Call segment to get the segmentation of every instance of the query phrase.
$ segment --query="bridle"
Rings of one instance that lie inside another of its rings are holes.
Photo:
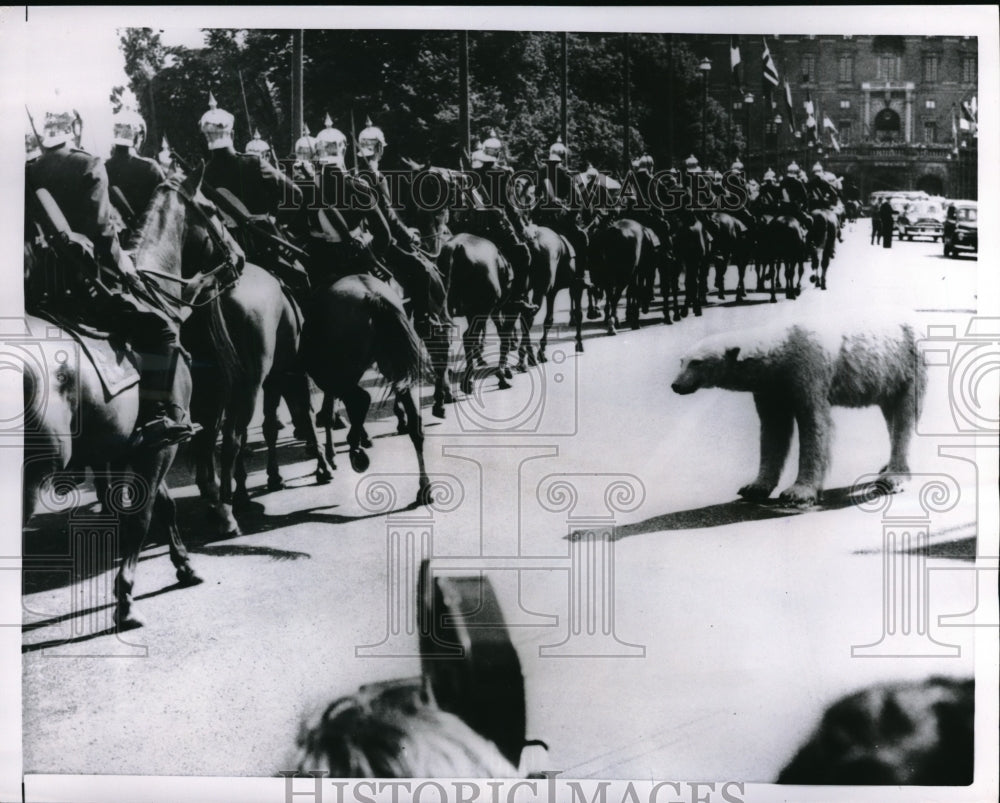
[[[138,269],[146,288],[155,295],[176,305],[192,308],[199,308],[210,304],[239,281],[245,259],[238,247],[215,214],[209,215],[176,179],[171,178],[158,185],[156,192],[171,191],[176,193],[203,224],[209,239],[215,247],[215,252],[221,255],[220,262],[210,269],[202,271],[187,279],[180,276],[151,269]],[[186,288],[197,288],[191,301],[164,290],[152,277],[176,283]],[[216,290],[206,298],[198,300],[201,290],[210,282],[214,282]]]

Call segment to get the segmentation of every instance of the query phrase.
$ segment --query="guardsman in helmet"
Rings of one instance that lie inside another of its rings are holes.
[[[810,209],[822,208],[831,210],[837,203],[839,196],[837,192],[825,175],[821,163],[817,162],[812,167],[811,175],[806,184],[808,199],[808,205]]]
[[[296,141],[293,148],[294,158],[291,169],[291,177],[294,182],[314,182],[316,178],[316,140],[310,136],[308,127],[303,127],[302,135]]]
[[[744,164],[737,158],[731,165],[728,181],[729,186],[726,191],[731,195],[735,192],[741,196],[739,207],[735,209],[725,208],[726,212],[742,222],[749,230],[755,226],[756,221],[749,208],[750,197],[751,193],[746,177]],[[759,191],[759,187],[754,186],[754,194]]]
[[[432,329],[444,325],[431,311],[431,272],[438,270],[420,250],[422,240],[419,230],[404,223],[394,208],[394,200],[391,196],[388,181],[380,170],[380,165],[387,142],[383,130],[374,125],[370,119],[366,119],[366,127],[358,134],[359,157],[364,161],[359,167],[359,177],[369,185],[377,202],[379,210],[388,224],[391,237],[388,247],[380,252],[393,275],[409,295],[413,307],[414,327],[421,336],[429,335]]]
[[[637,187],[640,197],[636,198],[626,206],[626,215],[652,230],[659,241],[661,253],[665,253],[670,244],[670,228],[663,215],[662,211],[657,205],[657,193],[654,181],[654,161],[652,156],[644,153],[638,160],[638,165],[635,172]]]
[[[309,267],[313,287],[324,287],[342,276],[354,273],[371,273],[382,276],[387,275],[374,250],[384,251],[391,238],[389,225],[382,214],[369,184],[347,170],[346,161],[348,145],[346,136],[334,127],[331,117],[327,113],[323,128],[312,142],[317,171],[314,209],[310,212]]]
[[[253,155],[236,153],[233,143],[234,115],[220,108],[210,92],[208,111],[202,116],[199,125],[211,154],[205,168],[203,189],[225,214],[232,219],[234,234],[244,250],[249,261],[268,270],[294,287],[302,287],[306,281],[305,270],[285,254],[287,239],[278,227],[278,223],[302,214],[303,198],[301,191],[290,179],[265,160]],[[227,190],[245,208],[245,212],[217,195],[211,191]]]
[[[586,231],[581,227],[579,217],[584,212],[582,201],[567,169],[568,151],[560,136],[550,147],[546,163],[539,171],[536,183],[536,193],[538,201],[534,217],[536,223],[552,229],[567,238],[575,253],[577,272],[581,275],[587,268],[589,238]]]
[[[503,156],[503,143],[492,129],[472,162],[480,164],[474,169],[479,181],[478,197],[483,203],[477,214],[482,235],[495,244],[510,264],[513,274],[513,278],[507,306],[510,311],[536,312],[538,308],[528,300],[530,277],[530,251],[526,242],[523,217],[525,210],[519,208],[514,187],[509,183],[514,170],[501,164]]]
[[[272,153],[270,144],[263,139],[258,129],[255,128],[251,141],[246,144],[245,149],[246,154],[255,156],[262,160],[273,164]]]
[[[112,220],[107,173],[100,159],[78,148],[76,142],[82,122],[76,112],[61,106],[45,113],[41,135],[42,154],[26,166],[26,186],[31,194],[43,189],[49,192],[73,233],[89,239],[93,255],[85,257],[78,251],[52,253],[55,267],[62,272],[63,297],[38,298],[26,292],[26,305],[48,309],[64,318],[86,317],[90,323],[128,336],[135,351],[141,355],[140,404],[136,429],[129,444],[134,448],[159,449],[188,439],[200,429],[191,423],[182,398],[175,388],[175,373],[188,357],[180,345],[178,324],[170,315],[137,299],[127,289],[138,285],[138,275],[130,258],[120,247]],[[27,208],[32,216],[44,215],[34,203]],[[109,281],[98,278],[102,274],[125,289],[109,286]]]
[[[808,195],[805,184],[800,177],[800,169],[797,163],[793,162],[787,166],[786,174],[779,184],[782,198],[780,213],[794,216],[807,231],[811,222],[805,211],[808,207]]]
[[[124,105],[114,117],[112,125],[113,143],[113,152],[105,162],[112,202],[125,221],[127,232],[136,233],[156,189],[165,179],[164,171],[154,160],[139,156],[136,152],[142,146],[146,133],[146,125],[141,116],[131,108]]]

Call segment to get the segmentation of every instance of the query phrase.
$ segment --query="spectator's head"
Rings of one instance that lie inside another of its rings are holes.
[[[474,731],[456,716],[440,709],[425,694],[418,680],[363,687],[356,694],[336,700],[316,717],[304,722],[298,740],[297,770],[301,772],[325,770],[333,777],[430,778],[516,778],[519,773],[501,754],[495,745]]]
[[[782,784],[955,786],[971,784],[973,779],[974,733],[974,681],[932,677],[926,681],[875,686],[839,700],[826,711],[816,732],[779,775],[777,782]]]

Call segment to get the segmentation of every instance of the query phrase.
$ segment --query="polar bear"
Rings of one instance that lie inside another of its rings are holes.
[[[799,427],[800,454],[797,480],[779,496],[783,502],[806,506],[818,501],[829,464],[832,431],[831,406],[861,407],[879,405],[890,432],[891,450],[889,462],[881,471],[881,480],[889,490],[896,491],[909,476],[908,447],[918,419],[926,385],[926,369],[917,348],[917,328],[904,313],[872,312],[851,318],[841,316],[714,335],[696,344],[682,359],[681,370],[671,386],[676,393],[689,394],[703,387],[752,392],[762,428],[760,467],[757,478],[739,490],[739,495],[752,500],[767,499],[778,483],[790,447],[793,420]]]

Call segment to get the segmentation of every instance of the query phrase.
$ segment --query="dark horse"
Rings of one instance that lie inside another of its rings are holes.
[[[810,215],[811,222],[808,234],[808,242],[811,260],[811,270],[810,281],[823,290],[827,289],[826,278],[829,265],[835,250],[835,246],[839,230],[839,220],[835,210],[820,208],[812,211]]]
[[[144,623],[133,601],[134,578],[140,552],[153,522],[169,531],[170,556],[181,586],[200,583],[177,530],[174,506],[165,479],[176,455],[177,446],[154,450],[129,450],[128,443],[137,421],[139,398],[136,386],[109,399],[91,362],[83,357],[76,366],[58,358],[59,339],[53,339],[53,324],[27,316],[28,330],[39,334],[44,361],[24,361],[25,423],[25,464],[23,480],[23,515],[26,523],[36,511],[45,481],[54,480],[57,496],[60,489],[59,471],[92,468],[104,493],[103,503],[120,515],[121,564],[115,580],[116,608],[113,620],[120,630],[140,626]],[[218,304],[219,279],[228,265],[218,247],[222,237],[207,200],[199,193],[200,174],[180,183],[171,180],[162,185],[142,227],[135,262],[150,291],[169,295],[177,305]],[[185,362],[179,362],[174,380],[177,398],[191,399],[191,377]],[[191,255],[199,255],[198,266],[218,263],[186,281],[179,278],[192,267],[187,263]],[[129,477],[126,489],[108,488],[109,471]],[[177,283],[183,288],[175,295]]]
[[[524,228],[531,257],[529,281],[533,304],[540,306],[544,298],[546,305],[542,336],[537,351],[537,361],[547,362],[545,353],[549,333],[554,321],[554,304],[559,291],[569,288],[571,301],[570,323],[575,325],[576,352],[583,352],[581,304],[584,282],[569,244],[563,237],[548,227],[529,225]],[[530,338],[530,329],[535,317],[521,313],[522,337],[519,352],[518,368],[522,370],[525,362],[534,366],[535,360]]]
[[[324,288],[315,290],[307,308],[301,343],[301,360],[310,376],[329,399],[340,398],[344,403],[350,422],[347,440],[352,468],[359,473],[367,470],[370,462],[363,445],[365,438],[363,426],[370,406],[370,394],[360,386],[363,375],[374,363],[389,384],[405,415],[409,436],[416,452],[419,473],[417,503],[427,504],[431,493],[423,455],[423,426],[418,407],[413,395],[413,386],[420,382],[425,356],[421,342],[408,319],[399,295],[387,284],[367,274],[352,274],[344,277]]]
[[[801,293],[801,281],[807,249],[807,233],[800,222],[792,215],[778,215],[768,223],[762,234],[761,242],[767,249],[765,258],[771,267],[771,276],[770,301],[775,303],[775,274],[784,266],[786,299],[795,299]],[[795,276],[797,267],[799,276]]]
[[[751,257],[751,240],[746,225],[727,212],[713,212],[708,219],[708,229],[712,239],[710,259],[715,265],[715,287],[718,299],[725,299],[725,275],[730,263],[736,264],[738,272],[738,282],[735,295],[738,302],[746,298],[745,280],[746,269]]]
[[[707,301],[707,276],[709,253],[708,236],[700,220],[692,212],[684,211],[673,218],[674,235],[673,250],[678,262],[678,270],[683,270],[685,274],[685,296],[681,314],[686,317],[692,307],[696,317],[702,315],[702,307]],[[675,312],[674,321],[679,320],[680,316]]]
[[[640,289],[637,285],[641,277],[648,282],[656,269],[655,245],[649,231],[639,223],[630,219],[622,218],[598,229],[591,236],[589,260],[591,282],[605,294],[605,322],[609,336],[616,334],[618,324],[617,307],[622,295],[626,294],[626,322],[635,330],[639,325]]]

